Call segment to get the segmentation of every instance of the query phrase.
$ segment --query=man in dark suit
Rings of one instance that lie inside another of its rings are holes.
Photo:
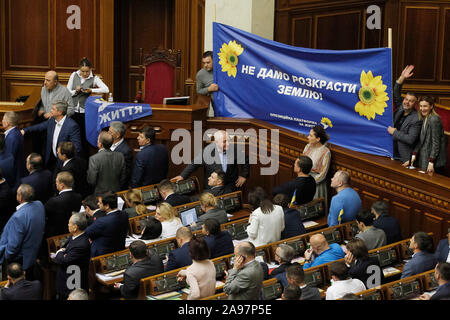
[[[3,228],[13,213],[14,211],[15,198],[12,190],[4,178],[2,169],[0,167],[0,230],[3,230]]]
[[[42,288],[41,284],[38,280],[30,281],[25,279],[26,274],[22,267],[19,263],[10,263],[7,268],[7,275],[8,281],[4,288],[2,289],[1,294],[1,300],[42,300]]]
[[[136,299],[138,295],[140,280],[144,278],[164,272],[164,266],[159,256],[155,254],[148,257],[146,244],[142,240],[132,241],[129,247],[131,259],[133,264],[125,271],[123,278],[123,283],[116,283],[114,287],[120,290],[122,296],[126,299]]]
[[[439,285],[434,294],[430,298],[430,295],[425,293],[418,298],[421,300],[448,300],[450,297],[450,263],[443,262],[439,262],[436,266],[434,275]]]
[[[51,198],[45,203],[46,217],[46,238],[58,235],[61,235],[67,232],[67,222],[70,218],[73,212],[80,212],[82,198],[80,194],[76,193],[72,189],[74,179],[71,173],[66,171],[61,171],[56,178],[56,187],[59,193],[59,194]]]
[[[174,192],[174,188],[170,180],[166,179],[159,183],[158,188],[161,198],[164,201],[168,203],[173,207],[192,202],[189,196],[175,193]]]
[[[61,171],[67,171],[71,173],[74,179],[73,190],[78,193],[84,197],[88,194],[87,175],[87,165],[86,161],[82,158],[75,155],[75,145],[71,142],[61,142],[57,150],[57,155],[60,160],[61,166],[56,169],[55,175]]]
[[[414,275],[430,270],[434,268],[437,262],[436,258],[434,256],[431,252],[433,247],[433,241],[431,237],[427,233],[423,232],[416,232],[412,237],[410,243],[410,248],[414,253],[412,257],[404,266],[401,278],[405,278]]]
[[[192,238],[192,233],[189,227],[180,227],[176,233],[176,240],[178,248],[174,250],[169,253],[167,263],[165,267],[165,271],[168,271],[183,267],[192,264],[192,260],[189,251],[189,242]]]
[[[210,259],[233,253],[234,251],[234,247],[233,240],[230,233],[227,231],[220,231],[220,223],[215,219],[206,219],[202,227],[202,232],[205,236],[204,238],[210,250]]]
[[[179,176],[173,178],[174,181],[178,181],[188,178],[198,167],[203,167],[204,173],[204,186],[208,186],[208,178],[213,171],[221,170],[225,172],[225,178],[224,185],[231,188],[234,191],[243,186],[249,176],[250,170],[249,159],[244,150],[234,145],[232,149],[229,148],[230,139],[226,131],[217,131],[214,135],[214,142],[209,145],[199,154],[196,157],[182,172]]]
[[[423,121],[419,119],[418,113],[415,109],[417,98],[415,94],[408,92],[403,99],[401,95],[401,91],[404,80],[412,76],[412,71],[415,66],[407,66],[402,72],[401,76],[396,80],[393,91],[393,100],[397,110],[394,115],[394,127],[388,127],[387,130],[393,136],[394,144],[394,158],[404,163],[410,161],[413,149],[419,137]]]
[[[217,171],[212,172],[208,179],[208,189],[204,190],[212,194],[217,197],[218,196],[226,194],[231,193],[233,192],[233,188],[230,185],[226,186],[224,184],[225,177],[225,173],[221,170],[217,170]]]
[[[46,145],[44,155],[44,160],[45,166],[53,172],[57,165],[58,158],[57,155],[57,147],[61,141],[70,141],[74,144],[77,154],[80,154],[82,149],[81,145],[80,130],[75,121],[66,116],[68,105],[65,101],[54,101],[51,111],[51,117],[53,118],[46,121],[23,129],[21,134],[37,132],[46,132]]]
[[[148,126],[143,128],[138,135],[137,139],[141,150],[136,154],[131,181],[131,187],[134,188],[158,183],[167,177],[169,159],[167,148],[161,144],[154,144],[155,136],[155,132],[153,128]]]
[[[287,268],[287,267],[291,265],[291,261],[294,257],[295,255],[295,251],[292,247],[287,244],[279,244],[275,250],[275,254],[274,259],[279,265],[278,267],[273,270],[272,271],[270,275],[271,278],[273,278],[277,275],[286,272]]]
[[[91,249],[91,257],[97,256],[125,249],[125,241],[128,231],[128,217],[127,213],[118,209],[117,197],[116,193],[108,192],[98,196],[98,204],[101,210],[106,212],[105,216],[96,220],[86,229],[86,233],[92,242]]]
[[[446,239],[443,239],[439,241],[435,254],[436,259],[440,262],[450,262],[450,228],[449,228]]]
[[[16,175],[15,162],[14,158],[12,154],[5,151],[5,135],[2,133],[0,133],[0,169],[2,169],[4,177],[6,180],[8,185],[12,188],[14,188],[16,183]]]
[[[285,287],[287,283],[294,284],[300,287],[301,291],[302,291],[301,300],[321,300],[321,296],[318,288],[309,285],[305,283],[304,278],[304,272],[303,268],[300,264],[296,262],[287,267],[285,274],[282,274],[287,281],[287,282],[280,281]],[[277,278],[282,275],[278,275],[277,277]]]
[[[281,239],[285,239],[306,233],[306,230],[303,224],[299,211],[294,208],[289,208],[290,200],[287,195],[283,194],[277,194],[273,199],[273,204],[280,205],[283,209],[284,213],[285,229],[281,233]]]
[[[99,151],[94,155],[89,158],[89,162],[87,176],[87,181],[91,186],[95,187],[95,193],[98,194],[108,191],[116,192],[120,191],[126,177],[125,164],[123,154],[119,152],[111,151],[110,148],[113,142],[113,138],[108,132],[102,131],[98,137],[98,145]]]
[[[27,278],[32,280],[34,275],[32,271],[35,265],[36,260],[43,237],[45,225],[45,211],[44,207],[40,201],[33,201],[34,195],[33,189],[30,185],[22,184],[17,191],[17,200],[19,204],[16,211],[8,221],[1,235],[0,242],[0,264],[4,261],[13,262],[22,261],[23,268],[27,273]]]
[[[58,299],[67,299],[70,291],[76,288],[76,284],[85,290],[89,290],[88,274],[89,270],[90,254],[90,250],[91,246],[88,237],[85,232],[87,225],[87,221],[86,216],[82,213],[75,213],[70,218],[68,224],[68,228],[71,235],[62,248],[57,251],[55,257],[53,258],[58,267],[56,278],[56,290],[58,295]],[[78,267],[80,272],[80,277],[74,284],[73,281],[68,283],[68,279],[72,274],[76,274],[78,270],[74,269],[74,265]]]
[[[99,209],[97,196],[93,195],[88,195],[82,202],[83,208],[84,206],[86,216],[88,220],[87,221],[88,226],[92,224],[96,219],[106,216],[106,212]]]
[[[389,244],[400,241],[403,239],[401,231],[401,227],[397,219],[389,215],[389,211],[388,204],[384,201],[379,200],[374,202],[371,207],[371,212],[375,215],[375,219],[373,223],[374,227],[381,229],[385,232],[387,241],[386,244]]]
[[[43,161],[42,156],[36,153],[31,153],[26,160],[26,165],[29,175],[24,177],[19,181],[19,185],[22,184],[28,184],[33,187],[34,193],[34,199],[40,201],[44,203],[49,199],[52,193],[52,172],[48,170],[43,168]]]
[[[19,121],[19,117],[18,114],[12,111],[10,111],[5,113],[2,120],[2,124],[5,131],[5,153],[10,154],[13,156],[15,163],[15,182],[18,182],[20,178],[26,175],[25,159],[24,148],[24,140],[23,136],[17,126]],[[15,187],[15,185],[11,185],[11,187]]]
[[[119,121],[112,121],[110,125],[108,132],[112,135],[113,139],[113,143],[111,147],[111,151],[121,152],[124,156],[126,171],[126,176],[125,183],[122,185],[121,190],[125,190],[128,189],[130,182],[133,163],[133,154],[131,149],[128,144],[124,139],[124,137],[126,130],[126,125]]]

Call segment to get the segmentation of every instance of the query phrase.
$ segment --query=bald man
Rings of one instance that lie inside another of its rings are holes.
[[[304,255],[305,259],[305,264],[303,265],[303,269],[306,269],[333,261],[344,258],[345,254],[339,244],[335,243],[329,244],[323,234],[316,234],[310,237],[310,242],[311,248],[306,250]]]
[[[218,171],[221,170],[225,172],[224,186],[233,191],[235,191],[243,186],[249,175],[250,170],[249,159],[244,150],[237,149],[237,145],[233,145],[233,149],[230,151],[230,138],[227,132],[221,129],[214,134],[214,142],[204,148],[201,153],[197,155],[195,159],[189,164],[185,168],[180,175],[172,179],[174,181],[178,181],[188,178],[198,167],[203,167],[204,173],[204,187],[209,188],[208,183],[208,179],[214,171]]]
[[[67,116],[71,117],[74,113],[74,106],[73,102],[72,97],[69,90],[64,86],[60,84],[58,75],[55,71],[51,70],[45,74],[44,85],[41,91],[41,97],[42,105],[38,111],[38,116],[43,116],[45,120],[51,118],[51,109],[54,101],[58,100],[62,100],[68,103],[68,107],[67,112]]]
[[[341,224],[345,222],[356,220],[356,215],[361,209],[362,204],[358,193],[349,186],[350,180],[350,175],[345,171],[337,171],[331,180],[331,187],[335,189],[337,193],[331,200],[330,208],[328,216],[328,226],[333,226]]]

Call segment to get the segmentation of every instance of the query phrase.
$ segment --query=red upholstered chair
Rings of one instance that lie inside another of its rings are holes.
[[[436,104],[435,106],[436,108],[436,112],[440,115],[441,119],[444,129],[445,130],[443,131],[450,132],[450,107],[442,105]],[[447,155],[446,172],[447,176],[450,176],[450,137],[447,133],[446,137],[447,139]]]
[[[138,87],[137,91],[136,100],[151,104],[162,104],[165,97],[171,97],[175,96],[175,69],[181,66],[181,55],[180,50],[158,48],[153,50],[150,54],[142,56],[142,50],[141,53],[141,70],[144,69],[144,84],[138,83]]]

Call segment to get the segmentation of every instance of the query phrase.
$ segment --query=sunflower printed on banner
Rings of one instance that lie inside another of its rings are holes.
[[[213,23],[213,37],[214,81],[220,88],[214,95],[215,115],[220,117],[251,118],[263,120],[288,129],[308,135],[310,128],[316,125],[322,125],[330,136],[330,142],[355,151],[391,157],[393,156],[393,139],[386,129],[393,124],[392,93],[391,48],[376,48],[360,50],[320,50],[296,47],[265,39],[255,35],[223,24]]]

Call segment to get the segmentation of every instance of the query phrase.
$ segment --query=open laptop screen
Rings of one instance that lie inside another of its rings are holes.
[[[186,226],[198,221],[198,219],[196,209],[194,206],[193,208],[183,211],[180,214],[180,216],[183,226]]]

